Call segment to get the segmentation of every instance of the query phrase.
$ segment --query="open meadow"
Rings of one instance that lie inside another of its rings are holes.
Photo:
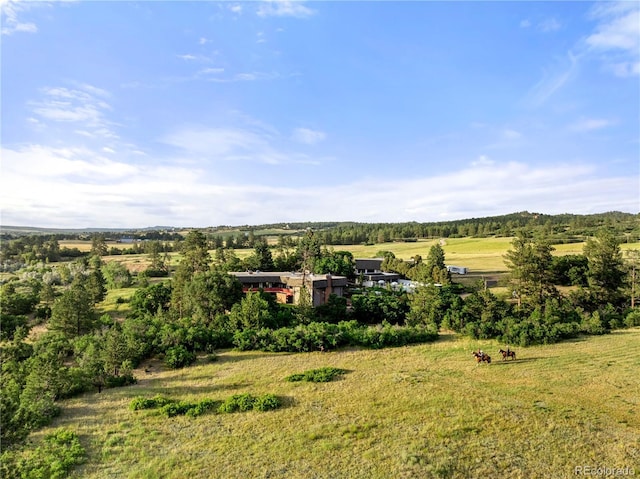
[[[313,478],[477,477],[544,478],[574,477],[575,466],[634,468],[640,474],[640,348],[640,328],[556,344],[517,349],[518,360],[503,362],[496,352],[504,346],[493,341],[475,341],[445,333],[435,343],[379,350],[346,349],[333,352],[291,354],[221,351],[214,363],[203,356],[195,366],[180,370],[164,370],[160,362],[148,363],[137,370],[138,384],[62,401],[62,415],[36,437],[63,425],[77,432],[89,455],[88,461],[73,472],[76,478],[259,478],[266,477]],[[178,400],[224,399],[237,393],[275,394],[284,400],[284,407],[276,411],[165,417],[156,410],[131,411],[129,404],[136,396],[152,397],[159,394]],[[283,380],[288,375],[329,365],[349,371],[331,383],[294,383]],[[493,356],[493,363],[477,365],[470,352],[480,347]]]

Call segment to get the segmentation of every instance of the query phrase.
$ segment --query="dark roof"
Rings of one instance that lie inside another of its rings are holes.
[[[328,281],[330,277],[333,286],[347,286],[347,278],[343,276],[309,274],[303,275],[302,273],[288,272],[229,272],[233,275],[243,284],[259,283],[263,282],[282,283],[291,286],[302,286],[303,277],[308,284],[311,283],[312,287],[319,288],[327,287]]]
[[[379,270],[384,259],[382,258],[366,258],[364,259],[355,259],[355,266],[357,270]]]

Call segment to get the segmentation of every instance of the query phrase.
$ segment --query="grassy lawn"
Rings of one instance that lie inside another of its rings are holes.
[[[62,414],[51,427],[67,426],[78,432],[90,455],[88,462],[75,471],[75,477],[180,478],[246,478],[261,477],[318,478],[473,477],[548,478],[574,477],[575,465],[640,468],[640,349],[640,328],[552,345],[517,349],[518,361],[503,362],[496,356],[501,345],[493,341],[474,341],[445,333],[436,343],[373,351],[351,349],[325,353],[287,354],[223,351],[213,364],[202,359],[198,365],[182,370],[164,370],[159,362],[153,363],[150,374],[138,370],[138,385],[88,394],[62,403]],[[235,393],[276,394],[285,399],[285,407],[276,411],[166,418],[155,411],[130,411],[128,405],[134,397],[161,394],[181,400],[224,399]],[[349,371],[337,380],[329,383],[285,382],[287,375],[328,366]],[[480,347],[493,356],[493,364],[476,366],[470,352]]]

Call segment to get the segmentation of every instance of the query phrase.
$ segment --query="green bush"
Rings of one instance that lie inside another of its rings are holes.
[[[208,412],[217,410],[221,402],[213,400],[206,399],[201,401],[194,405],[190,409],[186,411],[186,415],[190,417],[194,417],[199,416]]]
[[[254,409],[260,411],[268,411],[278,409],[282,404],[281,400],[276,396],[272,394],[266,394],[257,397],[254,403]]]
[[[162,407],[166,405],[174,402],[174,400],[159,395],[152,398],[146,398],[139,396],[132,400],[129,406],[131,410],[154,409]]]
[[[640,326],[640,309],[636,308],[629,311],[624,321],[625,326],[628,327]]]
[[[184,401],[176,402],[169,403],[163,406],[160,410],[162,413],[168,417],[174,417],[179,415],[183,415],[187,414],[187,412],[195,407],[195,405]]]
[[[0,475],[5,478],[56,479],[67,477],[73,467],[82,463],[86,460],[86,452],[80,443],[78,435],[67,429],[61,428],[47,435],[41,445],[35,448],[19,450],[9,450],[1,455]]]
[[[129,373],[130,374],[123,374],[119,376],[114,376],[110,375],[106,377],[105,383],[105,387],[108,388],[121,387],[131,385],[137,383],[137,380],[133,375]]]
[[[265,411],[273,410],[281,407],[282,403],[278,397],[272,394],[267,394],[256,397],[250,394],[247,393],[234,395],[226,399],[218,408],[218,413],[225,413],[244,412],[252,410]]]
[[[181,368],[189,365],[194,363],[196,359],[195,353],[190,352],[183,345],[179,345],[169,348],[166,352],[165,359],[165,364],[169,367],[175,369]]]
[[[256,398],[248,393],[240,394],[234,395],[224,401],[218,408],[218,412],[225,413],[231,413],[239,411],[242,412],[248,411],[253,409]]]
[[[392,346],[400,346],[408,344],[431,341],[437,339],[437,332],[427,327],[415,327],[391,325],[385,322],[381,325],[368,327],[360,324],[356,321],[344,321],[337,324],[314,322],[304,325],[299,325],[293,328],[282,328],[275,330],[265,328],[258,330],[249,329],[235,333],[233,341],[236,348],[240,350],[260,350],[272,352],[293,352],[326,351],[347,345],[377,348]]]
[[[308,382],[327,382],[331,381],[337,377],[346,373],[346,370],[332,367],[325,367],[306,371],[303,373],[299,373],[288,376],[285,380],[291,382],[305,381]]]

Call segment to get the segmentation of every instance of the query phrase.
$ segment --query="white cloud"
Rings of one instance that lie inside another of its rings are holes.
[[[525,19],[521,21],[519,25],[521,29],[522,28],[528,28],[532,25],[531,24],[530,20],[526,19]]]
[[[565,86],[577,73],[579,61],[579,56],[569,51],[564,59],[563,57],[551,70],[544,71],[542,79],[526,94],[525,103],[530,106],[536,107],[545,103],[548,99]]]
[[[640,2],[613,2],[611,3],[597,3],[590,12],[592,18],[598,21],[595,32],[586,38],[586,44],[592,50],[603,55],[603,60],[613,73],[620,76],[640,75]]]
[[[224,72],[224,68],[206,68],[199,70],[197,74],[200,75],[216,75],[220,74]]]
[[[126,159],[110,160],[93,151],[77,148],[57,149],[34,145],[17,149],[2,148],[3,174],[0,178],[0,200],[3,205],[3,223],[11,224],[57,227],[139,227],[162,224],[178,226],[205,226],[227,224],[259,224],[283,221],[434,221],[496,215],[525,210],[556,214],[569,212],[583,214],[614,210],[637,212],[639,191],[638,179],[631,176],[606,178],[596,166],[563,164],[539,168],[516,162],[498,163],[483,155],[470,166],[444,175],[407,178],[369,177],[316,186],[282,187],[256,183],[239,184],[189,164],[181,164],[177,161],[156,161],[153,168],[127,164]],[[253,137],[222,130],[218,135],[229,145],[227,151],[243,140],[258,141]],[[182,137],[183,141],[202,141],[202,137]]]
[[[318,143],[322,141],[326,138],[326,134],[322,131],[305,128],[296,128],[292,134],[292,139],[297,142],[306,144],[311,145]]]
[[[522,138],[523,134],[515,130],[506,128],[502,132],[502,137],[507,140],[514,140]]]
[[[560,22],[554,18],[548,18],[538,24],[538,29],[543,32],[547,33],[559,30],[562,26]]]
[[[615,124],[615,122],[611,120],[594,118],[584,118],[580,120],[569,126],[569,130],[580,132],[587,132],[601,129],[606,128]]]
[[[74,123],[82,125],[82,129],[75,130],[78,134],[88,137],[116,138],[118,136],[109,128],[113,125],[106,117],[106,113],[111,110],[111,106],[104,99],[109,97],[108,91],[89,85],[81,84],[72,89],[64,87],[49,87],[41,89],[42,98],[28,103],[32,113],[38,117],[40,121],[52,121],[58,123]]]
[[[270,16],[276,16],[281,17],[286,16],[290,16],[298,18],[305,18],[314,15],[317,11],[305,6],[301,0],[266,0],[260,4],[257,11],[257,15],[265,17]]]
[[[237,14],[241,14],[243,9],[242,5],[240,4],[231,4],[227,6],[230,12]]]
[[[494,164],[495,162],[485,155],[480,155],[477,160],[473,161],[471,164],[472,166],[477,167],[486,166],[490,166]]]
[[[36,33],[38,30],[37,25],[31,22],[24,22],[18,17],[38,2],[30,2],[14,0],[2,0],[0,3],[0,9],[2,17],[2,35],[11,35],[14,33]]]
[[[179,149],[184,158],[189,159],[194,162],[212,162],[227,161],[257,164],[278,165],[307,164],[313,165],[319,164],[319,160],[310,157],[303,153],[298,152],[286,146],[279,146],[287,140],[272,130],[255,124],[253,128],[242,127],[232,128],[219,128],[199,127],[183,128],[161,139],[161,142]]]

